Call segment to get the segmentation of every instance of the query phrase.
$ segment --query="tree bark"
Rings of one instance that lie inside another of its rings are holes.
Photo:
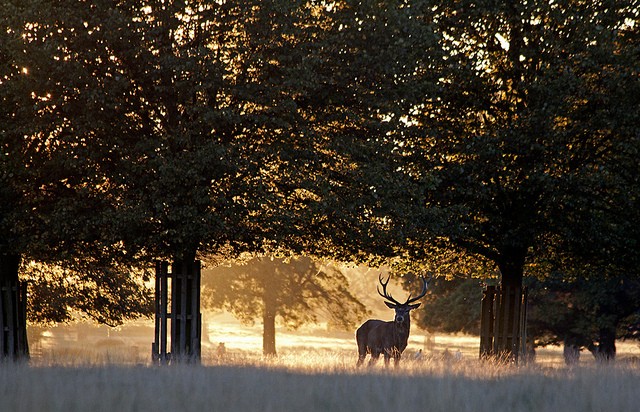
[[[615,360],[616,353],[616,349],[615,342],[616,336],[615,329],[611,328],[602,328],[599,332],[599,339],[598,344],[592,352],[596,360],[603,362],[609,362]]]
[[[277,309],[276,299],[268,285],[265,285],[265,288],[263,298],[264,309],[263,316],[263,356],[277,356],[275,338],[275,321]]]
[[[524,267],[526,256],[526,247],[516,246],[506,246],[500,252],[500,257],[497,263],[501,274],[501,285],[504,287],[513,287],[522,288],[523,280]]]
[[[263,318],[264,325],[263,336],[263,355],[268,356],[277,356],[275,338],[275,316],[270,314],[266,314]]]
[[[19,269],[21,256],[17,254],[0,254],[0,292],[2,296],[0,308],[0,319],[3,325],[2,335],[0,341],[0,356],[4,356],[7,359],[17,360],[29,358],[29,354],[26,329],[26,291],[19,281]]]
[[[18,275],[18,271],[21,259],[19,255],[9,254],[0,254],[0,285],[17,285],[19,279]]]

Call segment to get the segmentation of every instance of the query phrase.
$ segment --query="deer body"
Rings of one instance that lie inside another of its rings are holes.
[[[421,294],[412,300],[410,295],[406,302],[402,304],[393,299],[386,291],[386,286],[389,280],[384,283],[380,277],[379,280],[383,288],[384,293],[378,292],[381,296],[390,301],[384,303],[390,308],[395,310],[395,316],[393,321],[385,321],[374,319],[366,321],[356,332],[356,339],[358,347],[358,358],[357,367],[362,364],[367,354],[371,355],[369,365],[373,365],[382,353],[387,367],[391,358],[395,359],[393,363],[397,366],[400,360],[402,352],[406,349],[410,330],[410,311],[420,306],[420,304],[410,304],[423,297],[426,293],[427,283],[423,277],[423,289]]]

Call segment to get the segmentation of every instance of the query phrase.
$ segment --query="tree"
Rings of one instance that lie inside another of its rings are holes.
[[[637,339],[635,332],[638,322],[640,285],[636,276],[618,276],[614,278],[594,275],[590,276],[576,276],[560,273],[553,273],[543,278],[529,277],[524,284],[528,287],[529,303],[527,335],[535,346],[564,345],[567,364],[578,360],[580,349],[584,348],[590,351],[597,360],[605,361],[614,360],[616,352],[615,341],[619,339]],[[480,322],[479,300],[480,286],[477,280],[460,278],[446,279],[440,278],[431,281],[428,295],[423,300],[423,305],[417,313],[419,324],[426,328],[446,332],[461,332],[478,333]]]
[[[280,249],[329,255],[348,260],[392,253],[384,236],[388,230],[374,204],[378,194],[367,185],[369,177],[351,166],[376,153],[365,137],[369,132],[379,135],[392,129],[382,121],[389,113],[399,113],[393,101],[382,97],[412,69],[399,59],[391,60],[393,49],[407,40],[397,35],[413,13],[398,5],[389,25],[374,18],[390,11],[372,2],[324,4],[302,1],[180,2],[145,0],[130,2],[103,0],[91,4],[63,1],[47,8],[38,2],[12,2],[4,10],[8,21],[5,77],[7,110],[7,145],[25,156],[14,156],[6,174],[37,173],[43,180],[44,199],[61,203],[58,209],[43,201],[36,223],[21,205],[16,213],[28,223],[15,223],[26,235],[41,232],[49,238],[32,245],[43,245],[41,259],[51,260],[48,245],[66,246],[60,253],[65,264],[67,250],[101,250],[101,259],[114,256],[143,265],[152,259],[191,260],[212,255],[234,256],[242,252]],[[38,147],[56,147],[52,160],[39,155]],[[377,40],[369,41],[361,33],[360,21],[365,23]],[[7,185],[7,200],[27,191]],[[308,233],[314,233],[333,242],[315,241]],[[368,248],[349,244],[367,238]],[[43,160],[23,171],[30,159]],[[403,51],[415,49],[412,42],[403,45]],[[363,217],[376,215],[374,225]],[[378,173],[376,167],[368,163],[367,170]],[[358,148],[344,143],[356,139]],[[391,71],[383,63],[393,61]],[[345,184],[355,178],[357,185]]]
[[[480,331],[480,307],[479,303],[482,297],[482,290],[480,282],[476,279],[462,278],[445,279],[444,277],[430,280],[428,293],[422,301],[422,306],[417,312],[417,324],[421,327],[428,330],[449,333],[463,332],[478,335]]]
[[[314,205],[316,228],[312,229],[331,241],[324,245],[315,245],[316,252],[345,261],[353,260],[378,265],[401,253],[398,246],[404,243],[411,232],[408,223],[413,218],[419,218],[419,206],[411,201],[419,199],[422,195],[406,182],[415,179],[427,185],[430,180],[429,171],[419,177],[407,164],[403,145],[406,115],[412,111],[418,98],[435,92],[438,73],[432,69],[439,56],[436,34],[424,20],[425,2],[385,1],[336,1],[327,8],[324,37],[318,52],[319,67],[316,71],[321,79],[309,103],[316,117],[314,125],[329,144],[324,148],[334,159],[325,170],[327,177],[318,203]]]
[[[131,265],[143,266],[155,259],[186,261],[211,255],[233,256],[243,252],[273,248],[292,226],[306,182],[313,180],[322,163],[306,161],[315,157],[299,123],[304,119],[292,105],[298,89],[310,77],[295,66],[301,58],[296,37],[291,35],[312,12],[305,2],[225,2],[117,1],[104,0],[93,2],[64,1],[51,5],[38,2],[10,2],[3,8],[2,79],[2,142],[2,252],[24,258],[73,268],[88,288],[104,283],[100,299],[114,305],[118,299],[105,299],[121,286],[124,297]],[[48,281],[40,269],[31,271],[30,279],[45,282],[37,290],[56,295],[73,284],[53,275]]]
[[[580,265],[580,259],[568,260],[569,256],[610,261],[622,256],[628,232],[615,220],[621,210],[637,203],[637,194],[628,197],[627,167],[638,151],[638,64],[634,59],[638,11],[633,2],[549,3],[480,3],[473,1],[437,3],[423,9],[422,19],[439,37],[431,56],[441,56],[428,67],[438,75],[435,88],[433,72],[411,78],[416,89],[430,92],[418,97],[404,120],[405,126],[395,138],[398,169],[406,176],[379,193],[408,193],[388,200],[392,207],[414,213],[388,215],[407,240],[399,247],[410,260],[436,261],[442,249],[494,264],[500,271],[502,288],[521,288],[524,272],[541,268],[541,264]]]
[[[63,48],[64,41],[71,45],[77,37],[64,27],[56,25],[64,17],[81,25],[81,12],[56,14],[64,9],[36,2],[7,2],[2,9],[2,36],[0,76],[0,99],[3,108],[0,120],[0,142],[3,154],[0,164],[2,206],[0,212],[0,261],[3,267],[1,278],[13,286],[18,282],[20,266],[10,262],[22,262],[24,277],[30,280],[32,303],[43,303],[42,296],[55,300],[57,293],[73,296],[62,303],[58,300],[59,313],[39,310],[29,311],[39,320],[67,320],[71,309],[77,309],[98,320],[119,323],[126,319],[148,313],[150,295],[143,285],[144,273],[131,269],[135,262],[113,234],[111,224],[118,213],[118,203],[111,190],[112,186],[105,173],[110,164],[108,153],[112,147],[105,135],[91,132],[105,125],[101,122],[90,130],[84,109],[90,109],[92,102],[80,93],[86,86],[97,82],[76,61],[70,47]],[[70,277],[62,282],[56,275],[40,269],[24,272],[32,267],[32,262],[40,262],[57,267]]]
[[[330,267],[324,267],[310,259],[301,257],[288,259],[263,257],[252,259],[246,262],[229,266],[219,266],[203,279],[204,292],[208,297],[208,303],[213,307],[224,308],[232,313],[244,323],[251,324],[257,319],[261,319],[263,323],[263,352],[267,357],[276,355],[276,337],[275,326],[278,319],[288,328],[295,329],[306,323],[317,322],[319,315],[328,317],[332,325],[351,330],[367,313],[364,307],[348,290],[348,280],[337,270]]]
[[[535,305],[530,314],[530,331],[537,345],[560,344],[578,351],[582,348],[588,349],[597,360],[606,361],[614,360],[616,353],[615,340],[629,336],[629,332],[636,324],[640,306],[639,301],[640,283],[636,277],[620,276],[612,278],[600,277],[566,279],[566,276],[556,274],[539,282],[533,282],[530,288],[532,301]],[[576,359],[568,358],[567,363]]]
[[[638,11],[633,2],[488,4],[475,2],[343,1],[324,3],[280,0],[215,2],[150,0],[78,2],[64,0],[52,6],[39,1],[9,3],[3,8],[2,77],[2,143],[6,152],[2,165],[2,246],[10,256],[76,266],[82,279],[87,268],[122,268],[159,258],[181,262],[217,255],[228,257],[277,249],[378,263],[390,255],[421,262],[451,251],[499,267],[504,286],[520,286],[525,272],[541,262],[576,263],[578,256],[604,262],[623,257],[626,268],[638,260],[629,247],[637,240],[637,177],[632,172],[639,147],[637,41]],[[105,281],[105,270],[95,270],[91,280]],[[114,284],[131,280],[124,274]]]
[[[441,94],[427,97],[411,119],[416,125],[416,139],[406,139],[405,146],[421,163],[423,170],[433,173],[437,184],[424,187],[424,213],[447,216],[438,227],[424,227],[425,238],[487,258],[499,267],[503,285],[521,286],[525,265],[537,258],[548,258],[570,242],[585,245],[587,239],[602,246],[618,233],[610,227],[611,205],[616,204],[622,188],[614,182],[620,146],[637,147],[637,136],[627,113],[639,103],[631,94],[637,87],[637,65],[621,56],[621,48],[626,46],[620,33],[630,30],[624,21],[638,17],[631,4],[619,3],[612,9],[596,2],[568,8],[556,2],[549,4],[476,4],[472,2],[455,2],[437,7],[430,19],[442,37],[442,47],[447,53],[442,69]],[[608,103],[612,95],[621,97],[630,106],[619,114]],[[424,242],[417,242],[417,254]]]

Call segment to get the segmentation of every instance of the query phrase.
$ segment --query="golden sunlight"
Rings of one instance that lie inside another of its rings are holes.
[[[86,323],[76,323],[46,327],[30,326],[28,330],[32,365],[62,365],[71,366],[112,364],[117,365],[151,365],[150,349],[153,338],[153,320],[130,322],[118,328],[112,328]],[[276,341],[279,366],[296,369],[327,368],[354,369],[357,358],[355,332],[343,332],[329,331],[325,323],[303,327],[296,331],[289,331],[281,326],[277,326]],[[227,313],[203,313],[202,363],[206,365],[225,364],[261,364],[264,360],[262,354],[262,325],[258,323],[252,326],[243,325]],[[412,328],[409,344],[403,355],[403,362],[413,369],[424,363],[426,367],[433,362],[447,361],[462,365],[471,365],[477,363],[480,337],[468,335],[431,334],[417,328]],[[558,347],[537,348],[535,365],[556,368],[564,368],[562,348]],[[640,346],[635,342],[617,342],[619,361],[623,363],[640,358]],[[580,362],[585,365],[594,365],[593,357],[584,352]],[[220,356],[218,350],[221,342],[225,346],[224,356]],[[383,368],[381,360],[376,368]]]

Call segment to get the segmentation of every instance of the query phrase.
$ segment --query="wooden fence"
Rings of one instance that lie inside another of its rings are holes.
[[[158,364],[166,364],[172,362],[182,362],[199,363],[201,358],[201,323],[200,300],[201,266],[199,260],[188,264],[175,261],[170,274],[168,262],[157,262],[156,267],[155,302],[155,339],[152,345],[152,360]],[[170,337],[170,352],[168,345],[167,337]],[[169,289],[169,277],[172,281]],[[171,312],[168,310],[170,304]]]
[[[16,359],[28,358],[29,353],[26,329],[27,287],[27,282],[6,282],[0,286],[0,350],[4,358]]]
[[[482,300],[481,315],[480,358],[486,358],[490,357],[517,363],[527,361],[527,337],[526,333],[527,311],[527,289],[510,287],[504,288],[489,285],[484,291],[484,295]]]

